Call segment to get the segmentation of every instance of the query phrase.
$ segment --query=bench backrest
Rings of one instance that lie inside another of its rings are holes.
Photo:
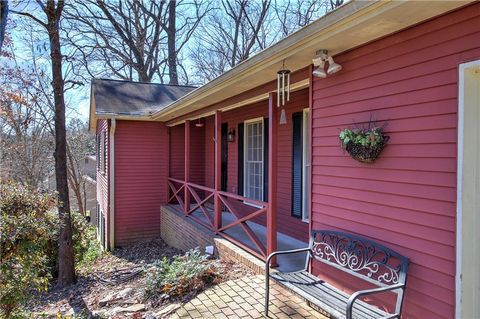
[[[327,230],[313,230],[311,235],[310,246],[312,249],[313,258],[331,266],[342,270],[350,274],[381,287],[401,283],[405,285],[409,260],[405,257],[386,247],[368,239],[350,234],[342,232]]]

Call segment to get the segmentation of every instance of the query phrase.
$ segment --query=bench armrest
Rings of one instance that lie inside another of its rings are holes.
[[[400,289],[403,289],[405,286],[405,284],[396,284],[387,287],[383,287],[364,290],[358,291],[352,294],[348,300],[347,305],[346,319],[350,319],[352,318],[352,314],[353,306],[354,302],[360,297],[373,294]]]
[[[267,276],[269,275],[270,263],[270,261],[274,256],[279,255],[292,254],[304,252],[309,251],[310,253],[311,249],[310,247],[307,247],[303,248],[290,250],[280,251],[276,251],[272,253],[267,257],[266,262],[266,272]]]

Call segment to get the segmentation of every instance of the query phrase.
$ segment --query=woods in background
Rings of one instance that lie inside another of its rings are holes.
[[[59,216],[58,285],[62,287],[73,283],[75,279],[69,188],[73,191],[79,207],[83,207],[82,190],[84,184],[81,160],[93,151],[94,140],[83,120],[73,120],[67,128],[67,110],[77,108],[79,91],[94,77],[103,77],[135,81],[200,85],[213,79],[262,50],[342,4],[344,0],[260,0],[224,0],[220,1],[206,0],[154,1],[138,0],[112,1],[92,0],[70,1],[39,0],[10,2],[9,23],[14,26],[4,42],[7,2],[0,0],[0,115],[1,163],[0,180],[11,179],[34,188],[40,188],[47,177],[54,171]]]

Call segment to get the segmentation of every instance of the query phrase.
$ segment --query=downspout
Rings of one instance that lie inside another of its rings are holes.
[[[109,250],[114,252],[115,244],[115,151],[115,139],[114,139],[116,127],[116,119],[112,117],[111,121],[109,141],[109,175],[109,237]]]

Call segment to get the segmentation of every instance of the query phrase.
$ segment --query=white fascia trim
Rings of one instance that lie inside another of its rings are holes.
[[[115,118],[111,118],[110,136],[109,147],[110,145],[109,158],[110,163],[109,168],[109,201],[110,205],[109,210],[109,250],[114,252],[115,244],[115,150],[115,140],[116,120]]]
[[[457,129],[458,133],[457,148],[457,193],[456,216],[456,263],[455,286],[455,318],[460,319],[462,318],[461,309],[462,301],[461,297],[462,293],[462,260],[463,256],[462,229],[462,199],[463,191],[462,187],[463,181],[463,161],[464,139],[465,99],[464,101],[465,77],[465,70],[476,66],[480,66],[480,60],[459,64],[458,106],[458,120]]]

